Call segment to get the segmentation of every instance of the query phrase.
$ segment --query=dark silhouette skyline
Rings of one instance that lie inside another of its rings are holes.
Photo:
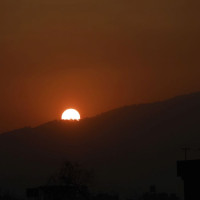
[[[64,160],[76,161],[87,168],[94,170],[95,180],[94,187],[105,192],[116,191],[120,194],[127,196],[131,195],[136,191],[141,191],[146,192],[149,185],[156,184],[159,192],[176,193],[180,196],[183,192],[182,180],[176,176],[176,161],[185,159],[183,148],[186,144],[191,147],[198,149],[200,145],[199,142],[200,138],[199,134],[200,130],[199,122],[200,110],[200,93],[194,93],[189,95],[181,96],[161,102],[157,102],[149,104],[133,105],[113,110],[102,114],[92,118],[88,118],[75,122],[57,120],[49,122],[33,128],[29,127],[5,133],[0,135],[0,155],[2,164],[0,166],[0,176],[4,186],[24,193],[24,189],[30,187],[36,187],[45,182],[50,175],[56,171],[60,164]],[[197,159],[200,155],[200,151],[192,151],[188,153],[188,159]]]
[[[102,193],[92,191],[89,185],[86,184],[88,183],[85,179],[82,183],[81,179],[82,175],[88,177],[88,170],[82,169],[80,165],[76,163],[72,163],[68,161],[65,161],[63,166],[57,176],[53,176],[53,180],[45,185],[39,186],[40,187],[30,188],[26,189],[26,197],[31,200],[36,200],[40,199],[45,200],[117,200],[121,199],[121,197],[117,194],[101,192]],[[136,193],[130,198],[122,198],[127,200],[181,200],[175,193],[169,194],[164,192],[160,193],[156,191],[156,186],[153,184],[148,192],[140,193]]]

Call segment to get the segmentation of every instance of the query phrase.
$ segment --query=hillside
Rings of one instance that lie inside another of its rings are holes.
[[[182,181],[176,177],[176,161],[184,158],[184,153],[180,150],[185,144],[197,149],[200,147],[200,92],[192,94],[181,96],[161,102],[146,104],[128,106],[110,111],[91,118],[82,119],[78,122],[60,121],[52,121],[33,128],[29,127],[1,134],[0,137],[0,155],[1,159],[0,172],[0,185],[3,188],[10,188],[20,193],[24,192],[24,188],[45,184],[50,176],[58,170],[62,163],[66,160],[74,161],[78,162],[85,167],[94,171],[94,177],[93,188],[98,190],[119,192],[121,194],[128,195],[148,189],[149,185],[153,184],[157,185],[159,191],[182,193]],[[189,153],[189,159],[200,158],[200,151],[193,151]]]

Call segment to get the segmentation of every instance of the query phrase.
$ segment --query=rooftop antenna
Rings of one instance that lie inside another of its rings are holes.
[[[186,146],[180,149],[184,151],[184,156],[186,161],[187,159],[187,155],[188,151],[190,151],[192,149]]]

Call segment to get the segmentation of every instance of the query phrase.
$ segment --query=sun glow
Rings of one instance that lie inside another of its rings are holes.
[[[64,111],[61,117],[62,120],[78,120],[76,121],[80,120],[80,115],[78,111],[74,109],[68,109]]]

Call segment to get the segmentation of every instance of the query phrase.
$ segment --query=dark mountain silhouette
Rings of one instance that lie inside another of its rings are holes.
[[[34,128],[29,127],[1,134],[0,137],[0,187],[10,188],[23,193],[25,188],[37,186],[45,183],[51,175],[57,171],[62,163],[66,160],[78,162],[86,168],[94,170],[94,180],[93,187],[97,190],[118,192],[129,196],[135,192],[145,191],[152,184],[156,184],[159,191],[182,193],[183,189],[182,181],[176,176],[176,161],[180,159],[184,159],[184,153],[180,149],[185,145],[195,148],[200,148],[200,92],[192,94],[178,97],[166,101],[146,104],[128,106],[107,112],[92,118],[83,119],[78,122],[62,121],[59,120],[46,123]],[[200,152],[194,150],[188,154],[188,158],[200,158]]]

